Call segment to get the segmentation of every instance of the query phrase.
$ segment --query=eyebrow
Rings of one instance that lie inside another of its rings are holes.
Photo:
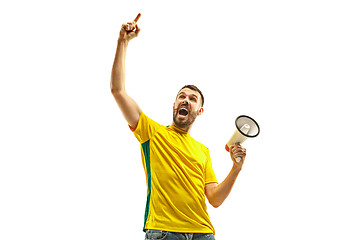
[[[184,92],[180,92],[178,95],[178,97],[181,95],[188,95]],[[194,94],[190,94],[190,96],[195,97],[197,99],[198,99],[197,95]]]

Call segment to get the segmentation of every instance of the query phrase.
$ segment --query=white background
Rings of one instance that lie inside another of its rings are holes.
[[[261,128],[259,137],[244,142],[248,155],[243,169],[229,197],[221,207],[214,209],[209,205],[209,213],[216,230],[216,239],[360,239],[360,194],[359,113],[360,19],[357,1],[344,0],[260,1],[78,1],[6,1],[0,5],[1,38],[0,43],[0,160],[0,239],[144,239],[142,229],[146,198],[146,185],[140,157],[140,146],[127,126],[110,92],[110,74],[121,24],[134,19],[139,11],[143,14],[138,23],[141,29],[140,36],[129,43],[126,61],[127,90],[146,114],[163,125],[172,124],[172,105],[178,90],[185,84],[195,84],[203,91],[205,98],[205,113],[196,120],[191,135],[210,149],[214,169],[219,182],[225,178],[232,164],[224,146],[235,129],[234,120],[238,115],[245,114],[257,120]]]

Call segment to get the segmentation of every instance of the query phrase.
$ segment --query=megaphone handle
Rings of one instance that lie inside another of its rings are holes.
[[[237,163],[241,161],[241,157],[239,157],[241,156],[237,157],[236,161]]]

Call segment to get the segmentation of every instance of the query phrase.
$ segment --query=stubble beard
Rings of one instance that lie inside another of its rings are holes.
[[[177,116],[179,115],[179,112],[180,106],[177,108],[173,108],[173,121],[175,124],[175,126],[181,129],[185,129],[192,125],[194,122],[197,116],[197,113],[192,111],[188,113],[186,121],[185,119],[183,119],[179,120]]]

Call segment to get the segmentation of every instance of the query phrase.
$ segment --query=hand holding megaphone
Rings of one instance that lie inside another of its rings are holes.
[[[225,148],[228,152],[230,151],[230,147],[238,143],[240,144],[240,152],[242,148],[241,145],[248,137],[253,138],[259,135],[260,130],[259,126],[255,120],[248,116],[242,115],[238,117],[237,117],[235,121],[236,130],[226,145]],[[237,156],[236,162],[240,162],[241,160],[241,156]],[[246,155],[246,151],[245,149],[245,153]]]
[[[234,145],[230,146],[229,152],[230,152],[231,159],[235,162],[238,163],[242,160],[245,160],[246,154],[246,149],[239,143],[235,143]]]

